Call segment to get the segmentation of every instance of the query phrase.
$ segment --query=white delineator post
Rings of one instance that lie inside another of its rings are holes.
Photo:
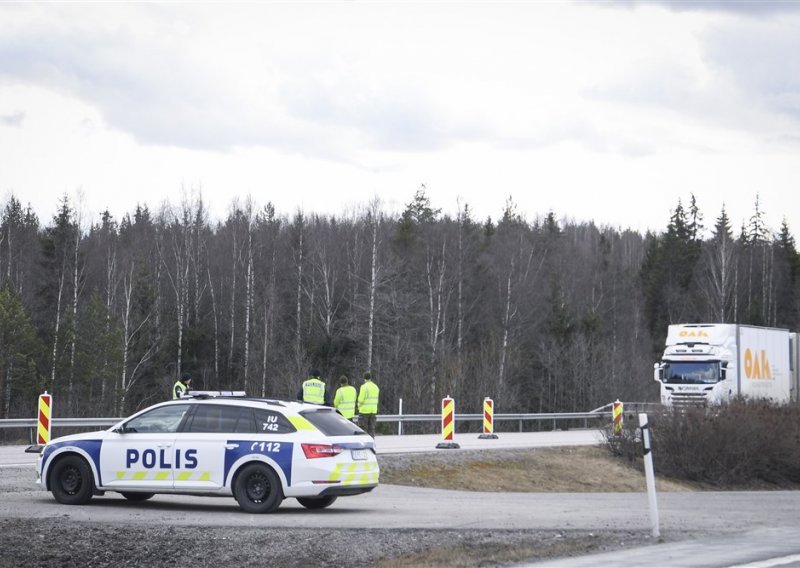
[[[639,413],[639,423],[642,435],[643,455],[649,504],[649,512],[651,521],[653,537],[659,537],[659,521],[657,505],[655,482],[649,431],[648,419],[646,413]]]
[[[399,397],[399,408],[398,415],[400,419],[398,421],[398,435],[402,435],[402,429],[403,423],[402,419],[403,411],[403,399]]]

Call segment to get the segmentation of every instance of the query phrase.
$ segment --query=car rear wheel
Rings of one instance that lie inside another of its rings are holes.
[[[328,507],[336,501],[337,497],[335,496],[324,496],[320,497],[298,497],[297,500],[303,507],[310,509],[322,509]]]
[[[153,497],[155,493],[130,492],[121,492],[121,495],[128,500],[136,502],[141,501],[145,501]]]
[[[234,496],[243,510],[250,513],[270,513],[278,508],[283,499],[282,489],[279,477],[271,467],[261,464],[255,463],[245,466],[237,476],[234,487]]]
[[[93,482],[91,470],[85,459],[74,455],[69,455],[58,460],[54,465],[50,475],[50,486],[53,496],[59,503],[73,505],[80,505],[88,503],[92,497],[93,491]]]

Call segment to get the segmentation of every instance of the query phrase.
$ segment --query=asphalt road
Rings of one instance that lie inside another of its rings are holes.
[[[83,521],[171,526],[196,525],[200,518],[205,526],[249,527],[368,528],[466,529],[625,530],[650,531],[647,496],[642,493],[480,493],[382,485],[369,494],[339,499],[333,507],[322,511],[308,511],[289,498],[275,514],[261,516],[242,514],[232,498],[160,495],[145,503],[132,503],[111,492],[82,507],[63,507],[34,483],[35,454],[24,454],[24,447],[0,447],[0,518],[67,518],[71,521]],[[744,566],[764,568],[772,566],[800,566],[800,492],[772,491],[710,492],[659,493],[658,500],[661,535],[668,541],[643,548],[545,563],[549,566],[595,566],[609,564],[632,566]],[[598,443],[595,431],[572,431],[523,435],[507,434],[496,440],[482,440],[474,447],[534,447]],[[460,439],[461,450],[435,450],[436,436],[378,437],[379,454],[406,451],[470,451],[474,437]]]

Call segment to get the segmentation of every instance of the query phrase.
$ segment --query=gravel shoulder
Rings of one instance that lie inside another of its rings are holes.
[[[210,566],[215,565],[262,566],[267,563],[279,566],[354,565],[384,568],[415,566],[508,566],[526,562],[608,551],[654,543],[645,531],[606,530],[584,531],[553,526],[553,530],[429,530],[407,529],[326,530],[301,528],[281,529],[187,526],[176,527],[71,522],[67,508],[63,516],[44,520],[0,518],[0,545],[3,566],[62,566],[77,563],[91,567],[114,566]],[[533,491],[644,491],[644,476],[634,468],[615,462],[599,448],[554,448],[530,450],[449,451],[436,453],[381,455],[381,483],[464,490]],[[0,493],[37,491],[29,468],[0,468]],[[661,486],[661,490],[687,491],[692,488],[678,484]],[[662,535],[661,541],[676,539],[680,535]]]

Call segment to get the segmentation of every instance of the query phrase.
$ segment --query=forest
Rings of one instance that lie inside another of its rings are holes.
[[[651,373],[671,322],[730,322],[798,329],[800,258],[785,220],[777,231],[768,227],[756,195],[752,216],[734,229],[724,208],[707,224],[693,194],[684,206],[679,198],[661,233],[644,233],[558,218],[555,211],[528,221],[509,197],[498,219],[475,219],[468,205],[461,205],[455,217],[440,213],[421,185],[400,214],[387,214],[378,198],[360,210],[336,215],[280,214],[270,203],[258,207],[251,198],[232,201],[225,219],[212,221],[200,194],[151,210],[144,204],[117,220],[108,212],[90,220],[64,195],[53,218],[45,222],[13,196],[3,205],[0,238],[0,418],[35,417],[37,395],[46,390],[54,396],[53,416],[123,416],[170,397],[172,383],[183,370],[192,372],[194,389],[244,390],[252,396],[292,399],[312,366],[320,369],[331,390],[345,374],[357,385],[368,370],[381,388],[380,414],[396,414],[400,398],[405,413],[438,413],[442,396],[453,396],[459,412],[481,412],[483,397],[494,398],[496,413],[589,411],[615,400],[656,401],[659,393]]]

